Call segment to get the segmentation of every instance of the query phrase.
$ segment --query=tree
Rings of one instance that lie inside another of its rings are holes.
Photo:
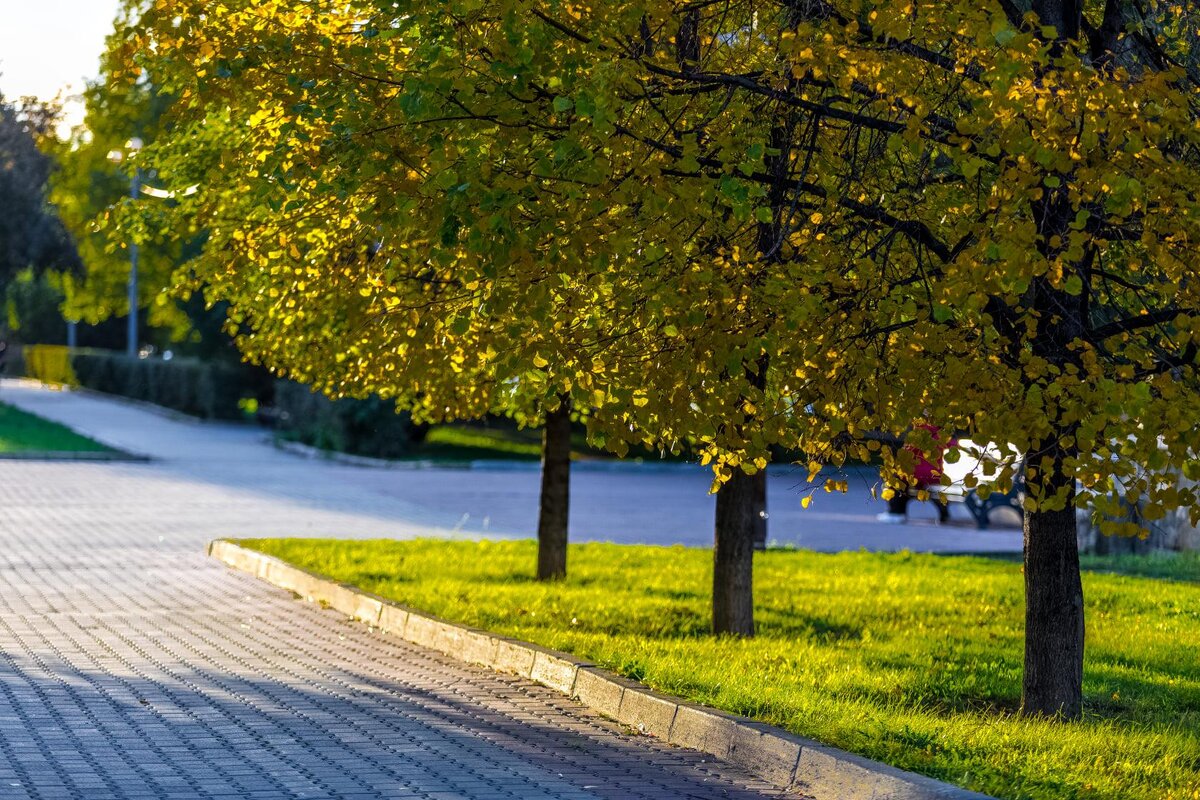
[[[760,98],[760,108],[776,123],[800,109],[811,138],[787,139],[796,152],[784,175],[738,161],[736,151],[716,145],[684,171],[780,192],[786,203],[768,205],[764,220],[790,205],[792,236],[802,244],[791,258],[811,264],[791,293],[793,313],[784,315],[805,346],[771,348],[772,366],[816,396],[815,413],[781,415],[802,425],[794,440],[802,449],[868,455],[861,433],[881,428],[897,435],[926,416],[985,441],[1011,442],[1025,458],[1027,625],[1023,706],[1028,713],[1080,715],[1084,610],[1075,541],[1074,508],[1090,504],[1100,514],[1114,507],[1118,480],[1128,496],[1150,497],[1152,519],[1169,507],[1195,507],[1196,493],[1172,472],[1196,473],[1197,303],[1193,262],[1198,208],[1188,188],[1196,179],[1195,19],[1178,7],[1109,2],[1102,5],[1035,4],[1032,15],[1013,5],[866,3],[785,5],[777,40],[789,55],[776,66],[681,68],[648,63],[645,70],[664,79],[662,91],[735,93]],[[677,149],[666,132],[637,136],[653,150]],[[1007,488],[1019,466],[1013,461],[998,468],[991,484]],[[912,467],[902,454],[887,465],[893,477]],[[756,442],[731,449],[759,453]]]
[[[44,270],[69,271],[79,266],[73,244],[48,201],[47,184],[54,169],[54,162],[38,149],[39,142],[53,136],[53,127],[59,110],[54,106],[26,98],[18,104],[8,103],[0,94],[0,207],[5,211],[0,217],[0,289],[5,287],[25,270],[32,269],[40,274]]]
[[[809,64],[830,87],[809,96],[841,112],[838,91],[861,97],[850,129],[892,152],[884,181],[860,181],[861,195],[836,199],[843,219],[887,219],[893,242],[904,241],[909,255],[878,258],[848,286],[870,311],[867,319],[850,317],[842,341],[866,331],[887,368],[841,355],[826,376],[843,391],[874,375],[878,389],[865,394],[860,423],[890,418],[890,428],[925,415],[987,441],[1010,442],[1022,453],[1027,491],[1025,524],[1026,648],[1023,706],[1028,713],[1080,715],[1084,625],[1074,521],[1076,505],[1107,512],[1116,502],[1114,481],[1124,482],[1126,495],[1150,497],[1154,516],[1175,505],[1195,507],[1196,497],[1170,470],[1195,471],[1196,315],[1192,253],[1198,209],[1187,188],[1196,178],[1195,83],[1185,62],[1196,25],[1181,9],[1110,2],[1095,8],[1037,2],[1031,16],[1008,4],[968,9],[879,7],[870,34],[842,25],[831,46],[811,28],[798,46],[815,48]],[[1008,485],[1017,464],[1000,469],[994,483]],[[902,85],[918,64],[926,65],[914,86]],[[830,57],[842,47],[853,54],[840,62]],[[859,74],[870,76],[867,87],[855,87]]]
[[[62,220],[77,243],[82,268],[65,281],[64,313],[71,319],[94,325],[129,314],[127,286],[130,270],[129,244],[135,240],[140,244],[138,294],[139,308],[146,311],[141,332],[159,347],[200,344],[196,323],[204,321],[164,294],[179,264],[196,251],[203,236],[156,235],[163,227],[147,223],[117,234],[107,229],[114,208],[129,202],[130,184],[135,170],[141,170],[141,182],[149,186],[159,181],[152,169],[143,169],[128,144],[132,139],[151,142],[163,132],[164,114],[173,100],[146,75],[130,81],[110,81],[110,72],[117,67],[107,55],[101,61],[101,76],[84,91],[85,118],[67,139],[48,138],[42,146],[59,166],[50,181],[50,196]],[[160,219],[167,202],[161,199],[143,199],[142,215]]]
[[[537,403],[544,403],[582,380],[585,402],[575,405],[583,411],[607,393],[628,403],[634,393],[644,402],[647,394],[635,370],[615,370],[616,363],[642,358],[625,348],[619,356],[611,344],[630,335],[613,332],[613,321],[624,324],[618,315],[606,320],[591,286],[575,286],[572,277],[582,266],[610,256],[590,238],[575,238],[569,248],[553,242],[569,230],[587,230],[606,200],[599,194],[563,198],[557,186],[518,188],[517,181],[542,174],[548,147],[557,146],[562,163],[578,173],[567,178],[580,186],[602,177],[607,167],[601,162],[579,163],[574,156],[589,152],[580,145],[549,134],[555,128],[534,123],[526,132],[531,135],[506,151],[504,171],[495,173],[490,162],[489,130],[509,124],[463,113],[455,87],[462,79],[464,64],[448,61],[440,54],[434,30],[454,33],[440,21],[386,22],[383,36],[369,22],[350,20],[351,11],[281,4],[265,15],[260,7],[252,12],[260,24],[253,26],[238,18],[247,10],[231,10],[219,24],[210,15],[201,26],[176,25],[175,17],[155,30],[160,51],[172,55],[154,67],[161,71],[181,56],[191,64],[179,75],[197,76],[206,88],[184,82],[172,87],[184,97],[201,98],[192,108],[196,120],[204,117],[205,133],[229,127],[218,115],[243,114],[259,129],[256,142],[239,136],[238,154],[257,153],[256,159],[236,168],[224,149],[221,166],[191,173],[206,186],[207,210],[196,213],[230,215],[231,199],[211,190],[213,175],[262,177],[261,185],[274,189],[302,187],[294,143],[341,140],[318,156],[310,177],[312,185],[356,198],[355,214],[373,215],[378,221],[360,226],[369,233],[357,243],[347,243],[344,250],[361,249],[379,231],[404,238],[405,246],[441,247],[440,259],[457,271],[439,277],[441,284],[467,290],[450,303],[486,297],[493,332],[504,314],[528,321],[528,289],[550,282],[561,284],[562,290],[544,296],[557,306],[546,312],[548,320],[565,320],[570,327],[552,330],[555,373],[561,383],[532,393]],[[743,574],[751,559],[752,544],[741,541],[762,532],[766,515],[754,515],[764,504],[765,475],[746,478],[747,492],[722,492],[719,537],[730,546],[717,548],[717,571],[720,576],[727,552],[736,556]],[[523,339],[499,350],[483,338],[474,346],[514,356],[504,367],[512,377],[528,371],[531,361],[543,373],[550,362],[529,347],[538,340],[525,327],[512,331]],[[330,391],[365,391],[368,384],[384,392],[407,378],[390,363],[383,386],[377,377],[341,372],[331,381],[335,368],[326,363],[321,366],[321,384]],[[293,341],[336,342],[365,354],[378,350],[380,345],[358,346],[334,337],[320,326],[308,334],[300,332],[299,314],[288,313],[289,330],[268,333],[260,316],[249,321],[264,342],[288,337]],[[412,64],[405,74],[428,76],[425,96],[418,91],[408,93],[409,109],[387,108],[388,100],[397,98],[399,81],[381,77],[399,57]],[[425,374],[409,378],[409,394],[443,416],[478,412],[478,407],[457,409],[428,399],[433,393],[429,365],[417,362]],[[514,276],[501,276],[518,292],[498,299],[494,264],[514,253],[536,254],[537,262],[521,266]],[[630,436],[625,419],[610,416],[592,431],[597,442],[609,441],[619,451],[628,447]],[[471,259],[486,259],[484,275],[473,274],[471,263],[463,281],[457,278],[465,225],[485,223],[467,243]],[[748,603],[741,592],[741,612],[717,613],[719,631],[752,633]],[[328,205],[323,197],[304,199],[294,192],[275,196],[272,207],[311,214],[316,202]],[[177,151],[179,158],[162,172],[188,173],[184,160],[196,163],[196,129],[178,138],[189,143]],[[313,353],[304,346],[296,356],[283,356],[276,341],[267,361],[293,370]],[[528,202],[564,203],[535,226],[526,228]],[[332,31],[344,32],[346,25],[358,25],[360,37],[331,52],[325,46]],[[409,198],[398,221],[394,204],[379,205],[378,191],[399,185],[398,193]],[[464,188],[489,183],[496,189],[485,200],[493,206],[483,215]],[[393,301],[402,308],[430,310],[447,303],[447,298],[422,296],[407,306],[399,298]],[[459,338],[472,336],[469,309],[450,312]],[[398,157],[408,170],[388,182],[378,164]],[[561,527],[566,513],[543,514],[539,528]],[[487,61],[464,54],[466,72],[492,68]],[[661,337],[635,339],[634,352],[661,345]],[[396,259],[385,238],[371,257]],[[311,249],[288,251],[293,258],[329,257]],[[289,74],[274,71],[268,62],[286,57]],[[585,116],[547,106],[548,111],[587,122]],[[446,152],[447,126],[457,137],[453,152]],[[386,332],[385,325],[354,325],[355,337],[368,327]],[[435,337],[444,336],[444,322],[426,328]],[[442,233],[441,242],[424,241],[431,229]],[[225,242],[214,249],[224,259],[232,247]],[[515,397],[509,388],[500,399],[510,408]],[[288,289],[276,286],[265,297],[281,297]],[[226,79],[219,89],[209,77],[211,71]],[[462,367],[455,367],[450,380],[462,382]],[[202,268],[202,281],[215,281],[213,273]],[[411,123],[396,123],[396,112],[411,118]],[[235,191],[242,200],[251,197],[242,186]],[[414,313],[413,326],[430,319]],[[431,196],[413,198],[422,186]],[[422,340],[406,344],[416,353]],[[519,385],[541,386],[525,377]],[[502,93],[493,100],[512,105]],[[562,482],[547,480],[546,491]],[[246,295],[239,276],[237,294]],[[340,303],[329,295],[319,302]],[[253,340],[246,339],[247,350],[253,353]],[[636,243],[626,236],[623,247]],[[392,321],[378,313],[380,323]],[[328,111],[337,108],[336,122]],[[293,151],[279,161],[284,149]],[[617,388],[623,378],[631,384]],[[563,332],[574,339],[564,343]],[[345,215],[347,205],[335,210]],[[579,303],[591,295],[590,304]]]
[[[431,421],[505,412],[524,424],[546,423],[538,576],[552,580],[565,574],[573,369],[583,356],[582,331],[563,325],[531,330],[530,321],[564,289],[553,269],[567,254],[535,260],[527,255],[509,262],[503,220],[471,232],[489,237],[491,251],[464,258],[455,242],[466,230],[459,215],[465,204],[453,173],[405,166],[389,174],[379,167],[383,158],[407,166],[434,154],[429,137],[351,137],[346,124],[386,126],[386,120],[372,119],[373,107],[392,90],[381,82],[328,81],[331,65],[321,42],[353,21],[343,14],[324,19],[322,9],[301,5],[294,18],[283,15],[254,30],[250,41],[223,38],[229,33],[248,34],[247,19],[261,15],[261,7],[232,8],[188,41],[193,50],[169,49],[170,57],[154,65],[156,74],[175,76],[170,88],[181,97],[173,133],[144,155],[180,188],[196,182],[203,190],[180,201],[161,228],[207,232],[206,251],[189,264],[188,286],[231,300],[231,322],[246,356],[333,395],[378,393],[412,407],[418,420]],[[240,57],[211,66],[172,72],[171,60],[187,54],[207,65],[214,47],[237,48],[256,41],[264,58],[255,65]],[[296,98],[319,85],[344,113],[336,121],[308,103],[296,113]],[[361,51],[352,41],[337,55],[374,62],[387,54]],[[130,230],[148,224],[127,209],[123,218]],[[274,69],[274,58],[288,61],[287,73]],[[302,141],[305,155],[287,151]],[[248,117],[248,129],[232,121]],[[210,69],[228,80],[211,80]]]
[[[1009,487],[1020,468],[1026,488],[1027,648],[1023,706],[1028,713],[1080,715],[1083,621],[1073,508],[1115,509],[1119,482],[1126,497],[1146,499],[1146,517],[1197,504],[1196,492],[1176,475],[1196,476],[1200,303],[1193,259],[1200,211],[1189,189],[1197,184],[1196,12],[1166,3],[940,3],[899,0],[607,4],[601,9],[559,2],[510,0],[481,9],[470,3],[328,6],[280,1],[257,5],[253,24],[239,9],[201,19],[180,1],[148,15],[143,41],[224,92],[243,91],[220,112],[252,123],[247,136],[265,182],[297,189],[343,213],[352,204],[360,243],[386,229],[409,266],[377,273],[375,290],[415,317],[404,355],[457,352],[460,367],[491,347],[487,374],[586,401],[591,436],[604,444],[700,442],[726,491],[748,498],[743,475],[760,473],[777,443],[812,455],[812,468],[874,453],[879,430],[932,450],[918,420],[1012,446],[1024,459],[998,464],[980,490]],[[226,237],[230,251],[257,253],[264,271],[288,269],[289,246],[269,224],[293,200],[281,193],[256,213],[252,245]],[[317,270],[316,232],[306,233],[293,280],[327,281],[307,307],[326,311],[359,286]],[[750,548],[733,548],[729,600],[733,632],[750,633]],[[298,311],[283,307],[257,348],[285,347]],[[434,387],[398,362],[392,369],[430,397],[465,391],[459,379]],[[897,484],[911,465],[911,449],[883,453],[885,479]],[[337,339],[348,361],[381,351]],[[553,360],[553,380],[529,370]],[[371,356],[369,373],[392,363]],[[743,531],[748,515],[727,515]]]

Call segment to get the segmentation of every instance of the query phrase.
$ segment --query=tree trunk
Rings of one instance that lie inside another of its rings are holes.
[[[754,482],[754,550],[766,551],[768,536],[768,518],[767,501],[768,495],[767,472],[765,469],[750,477]]]
[[[1062,510],[1041,509],[1024,513],[1024,570],[1026,609],[1025,659],[1022,693],[1022,713],[1074,719],[1081,717],[1084,644],[1084,615],[1075,512],[1075,478],[1062,472],[1069,458],[1075,455],[1075,427],[1059,413],[1055,433],[1026,456],[1026,492],[1040,502],[1054,496],[1056,505],[1065,499]],[[1085,325],[1090,315],[1088,290],[1074,296],[1055,286],[1046,275],[1033,279],[1025,300],[1031,301],[1037,327],[1028,343],[1034,356],[1065,372],[1069,366],[1080,371],[1080,350],[1072,345],[1085,339]],[[1072,188],[1068,180],[1032,202],[1039,251],[1048,263],[1065,256],[1073,212]],[[1082,0],[1033,0],[1032,10],[1038,15],[1043,37],[1050,40],[1051,55],[1060,56],[1066,43],[1079,37],[1082,18]],[[1065,266],[1082,279],[1084,287],[1091,285],[1087,267],[1077,262]],[[1027,378],[1036,383],[1043,378],[1027,372]],[[1047,86],[1058,79],[1049,74]],[[1059,68],[1052,64],[1046,70],[1055,71]]]
[[[562,397],[558,410],[546,413],[543,443],[542,478],[539,510],[537,579],[541,581],[559,580],[565,577],[567,557],[571,437],[570,402],[569,397]]]
[[[1074,506],[1073,479],[1068,492],[1068,505],[1063,510],[1026,512],[1024,516],[1024,568],[1026,607],[1025,657],[1022,702],[1022,713],[1076,719],[1081,716],[1084,643],[1084,613]]]
[[[731,634],[741,636],[753,636],[755,632],[753,612],[753,560],[758,491],[755,485],[764,480],[762,472],[752,476],[735,469],[733,476],[717,491],[715,526],[713,593],[713,629],[715,634]]]

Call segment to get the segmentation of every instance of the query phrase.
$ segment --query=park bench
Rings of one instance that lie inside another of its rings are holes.
[[[949,485],[929,487],[931,494],[944,496],[948,502],[961,502],[975,520],[978,530],[988,529],[991,512],[996,509],[1007,507],[1021,513],[1024,496],[1023,470],[1019,469],[1021,458],[1014,447],[991,444],[982,445],[967,439],[959,439],[958,443],[959,459],[953,463],[946,462],[941,470],[949,481]],[[996,475],[999,468],[1007,464],[1018,466],[1010,492],[993,491],[985,498],[981,498],[975,488],[967,488],[966,476],[974,474],[980,483],[985,483]]]

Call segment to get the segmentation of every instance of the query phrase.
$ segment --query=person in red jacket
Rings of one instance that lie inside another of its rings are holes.
[[[934,443],[934,453],[928,454],[911,445],[905,445],[905,449],[914,455],[913,485],[896,488],[891,498],[887,500],[888,510],[879,514],[876,518],[882,522],[901,524],[907,522],[907,507],[913,491],[930,490],[931,498],[937,510],[939,523],[946,523],[949,519],[948,505],[934,494],[940,485],[944,462],[943,458],[944,452],[957,443],[952,438],[942,441],[939,427],[926,423],[915,426],[929,433]]]

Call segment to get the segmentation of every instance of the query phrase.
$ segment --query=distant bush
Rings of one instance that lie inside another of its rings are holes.
[[[132,358],[113,351],[89,350],[69,351],[66,347],[49,345],[28,345],[21,348],[22,357],[10,358],[9,375],[20,374],[46,382],[81,387],[152,403],[198,417],[213,419],[239,419],[244,415],[239,403],[245,398],[259,399],[270,395],[272,380],[262,370],[247,365],[207,362],[191,359]]]
[[[364,399],[345,399],[333,400],[298,383],[282,380],[276,382],[274,395],[277,428],[284,437],[322,449],[380,458],[398,458],[409,454],[421,437],[422,429],[414,425],[407,411],[398,411],[395,403],[375,396]]]

